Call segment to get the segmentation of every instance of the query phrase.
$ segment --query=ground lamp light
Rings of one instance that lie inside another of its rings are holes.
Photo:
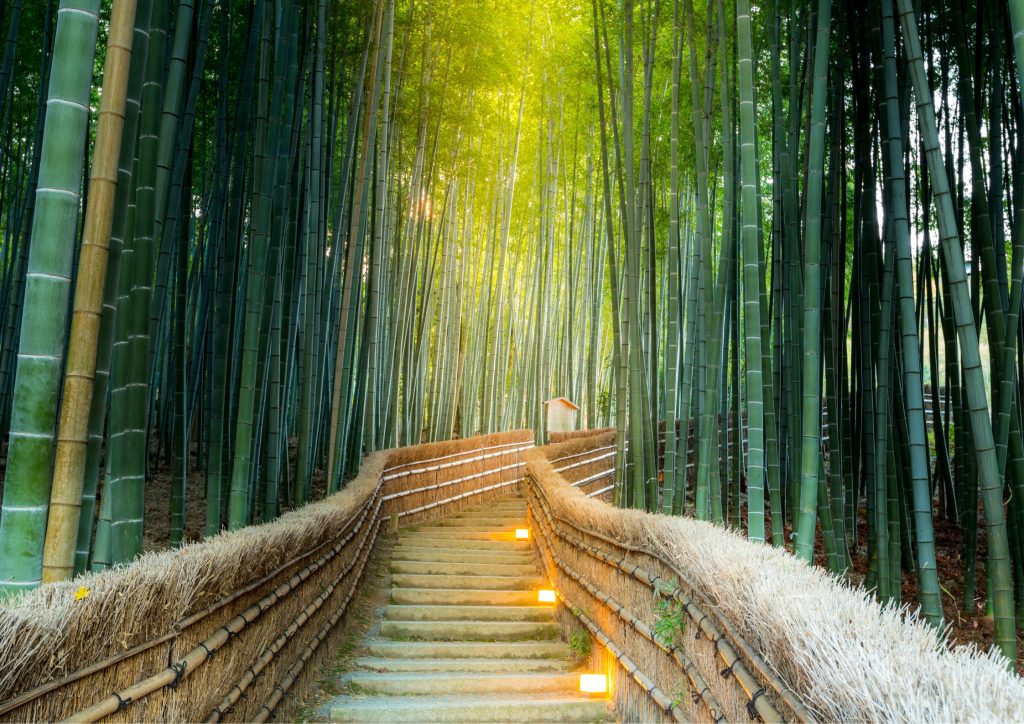
[[[528,528],[517,528],[515,531],[515,536],[516,540],[529,540],[529,534],[530,533]]]
[[[538,603],[556,603],[556,595],[554,590],[548,589],[542,589],[538,591]]]
[[[591,694],[604,694],[608,692],[607,681],[607,676],[604,674],[581,674],[579,686],[581,692]]]

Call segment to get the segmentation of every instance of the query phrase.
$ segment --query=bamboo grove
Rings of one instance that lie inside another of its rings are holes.
[[[863,583],[884,603],[911,603],[936,628],[980,602],[994,619],[993,642],[1013,661],[1024,616],[1024,433],[1021,423],[1021,304],[1024,297],[1024,6],[1016,0],[850,1],[740,0],[10,0],[0,5],[0,296],[0,426],[6,443],[0,535],[0,583],[7,593],[133,560],[144,548],[154,514],[169,521],[166,545],[263,521],[344,485],[367,451],[527,426],[545,436],[544,401],[561,394],[581,405],[580,427],[617,426],[615,504],[709,520]],[[945,555],[937,531],[951,532],[955,556]],[[156,499],[159,472],[168,470],[169,488]],[[196,498],[205,510],[193,521],[187,502]]]

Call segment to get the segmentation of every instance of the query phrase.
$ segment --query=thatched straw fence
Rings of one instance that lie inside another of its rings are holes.
[[[580,430],[564,432],[552,432],[548,433],[549,444],[556,444],[576,439],[587,438],[599,434],[616,431],[614,427],[603,428],[590,430]]]
[[[618,509],[587,496],[571,483],[586,466],[555,472],[569,462],[594,458],[596,451],[614,444],[614,434],[605,433],[526,451],[527,493],[540,556],[565,606],[559,606],[565,627],[587,628],[595,642],[591,664],[611,675],[618,717],[625,721],[679,720],[776,721],[1024,721],[1024,680],[1011,673],[998,653],[984,653],[973,647],[950,648],[938,634],[905,608],[880,607],[865,590],[853,587],[771,546],[751,543],[727,530],[691,519]],[[676,634],[667,640],[666,627]]]
[[[28,592],[0,607],[0,718],[7,721],[99,720],[124,721],[263,721],[273,716],[288,693],[314,678],[321,663],[355,593],[378,535],[386,526],[442,516],[517,488],[523,472],[522,454],[532,445],[532,431],[517,431],[451,442],[427,444],[370,454],[358,475],[338,494],[285,515],[273,522],[226,533],[181,549],[143,556],[133,564]],[[75,598],[79,589],[89,591],[85,597]]]

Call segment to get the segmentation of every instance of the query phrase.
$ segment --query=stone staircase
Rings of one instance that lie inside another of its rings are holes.
[[[324,713],[337,722],[591,722],[612,720],[608,700],[579,694],[579,679],[553,614],[553,604],[537,604],[537,589],[548,586],[535,560],[531,541],[516,541],[515,528],[526,526],[526,501],[521,497],[506,497],[447,519],[400,531],[392,559],[390,604],[356,656],[354,669],[339,678],[343,695],[333,700]]]

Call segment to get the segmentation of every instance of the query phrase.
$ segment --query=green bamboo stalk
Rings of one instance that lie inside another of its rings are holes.
[[[737,77],[739,108],[741,207],[741,233],[742,237],[746,390],[748,437],[748,458],[746,471],[748,498],[748,538],[757,541],[764,541],[764,383],[762,379],[761,316],[760,296],[761,276],[758,247],[758,230],[761,225],[760,208],[757,197],[755,157],[757,130],[755,116],[754,77],[750,5],[749,0],[737,0],[736,9],[737,37]]]
[[[55,430],[72,263],[77,227],[93,65],[100,6],[99,0],[62,0],[58,11],[42,145],[42,153],[27,267],[9,435],[8,457],[0,525],[0,593],[6,595],[40,585],[43,548],[51,474],[51,454]]]
[[[904,174],[904,156],[897,93],[895,35],[891,0],[882,0],[883,51],[885,70],[885,101],[890,201],[890,210],[895,243],[898,309],[910,444],[909,449],[912,479],[914,523],[918,569],[918,596],[925,619],[938,629],[943,625],[941,594],[939,588],[932,518],[929,464],[924,416],[922,360],[913,295],[913,284],[907,195]]]
[[[817,32],[814,62],[814,79],[811,104],[810,149],[807,203],[807,222],[804,247],[803,376],[802,443],[801,449],[799,513],[795,528],[795,555],[809,563],[813,559],[819,472],[821,453],[821,303],[822,291],[820,262],[822,238],[822,206],[827,86],[830,44],[831,4],[828,0],[821,0],[818,7]]]
[[[964,263],[946,171],[941,158],[931,93],[926,75],[915,13],[910,0],[896,0],[906,51],[909,72],[917,101],[919,125],[935,201],[940,230],[940,241],[951,291],[952,309],[957,327],[971,428],[978,466],[978,482],[985,512],[989,557],[988,574],[991,580],[997,645],[1010,662],[1016,659],[1016,633],[1007,530],[1002,504],[1002,492],[978,346],[978,335],[974,325]]]

